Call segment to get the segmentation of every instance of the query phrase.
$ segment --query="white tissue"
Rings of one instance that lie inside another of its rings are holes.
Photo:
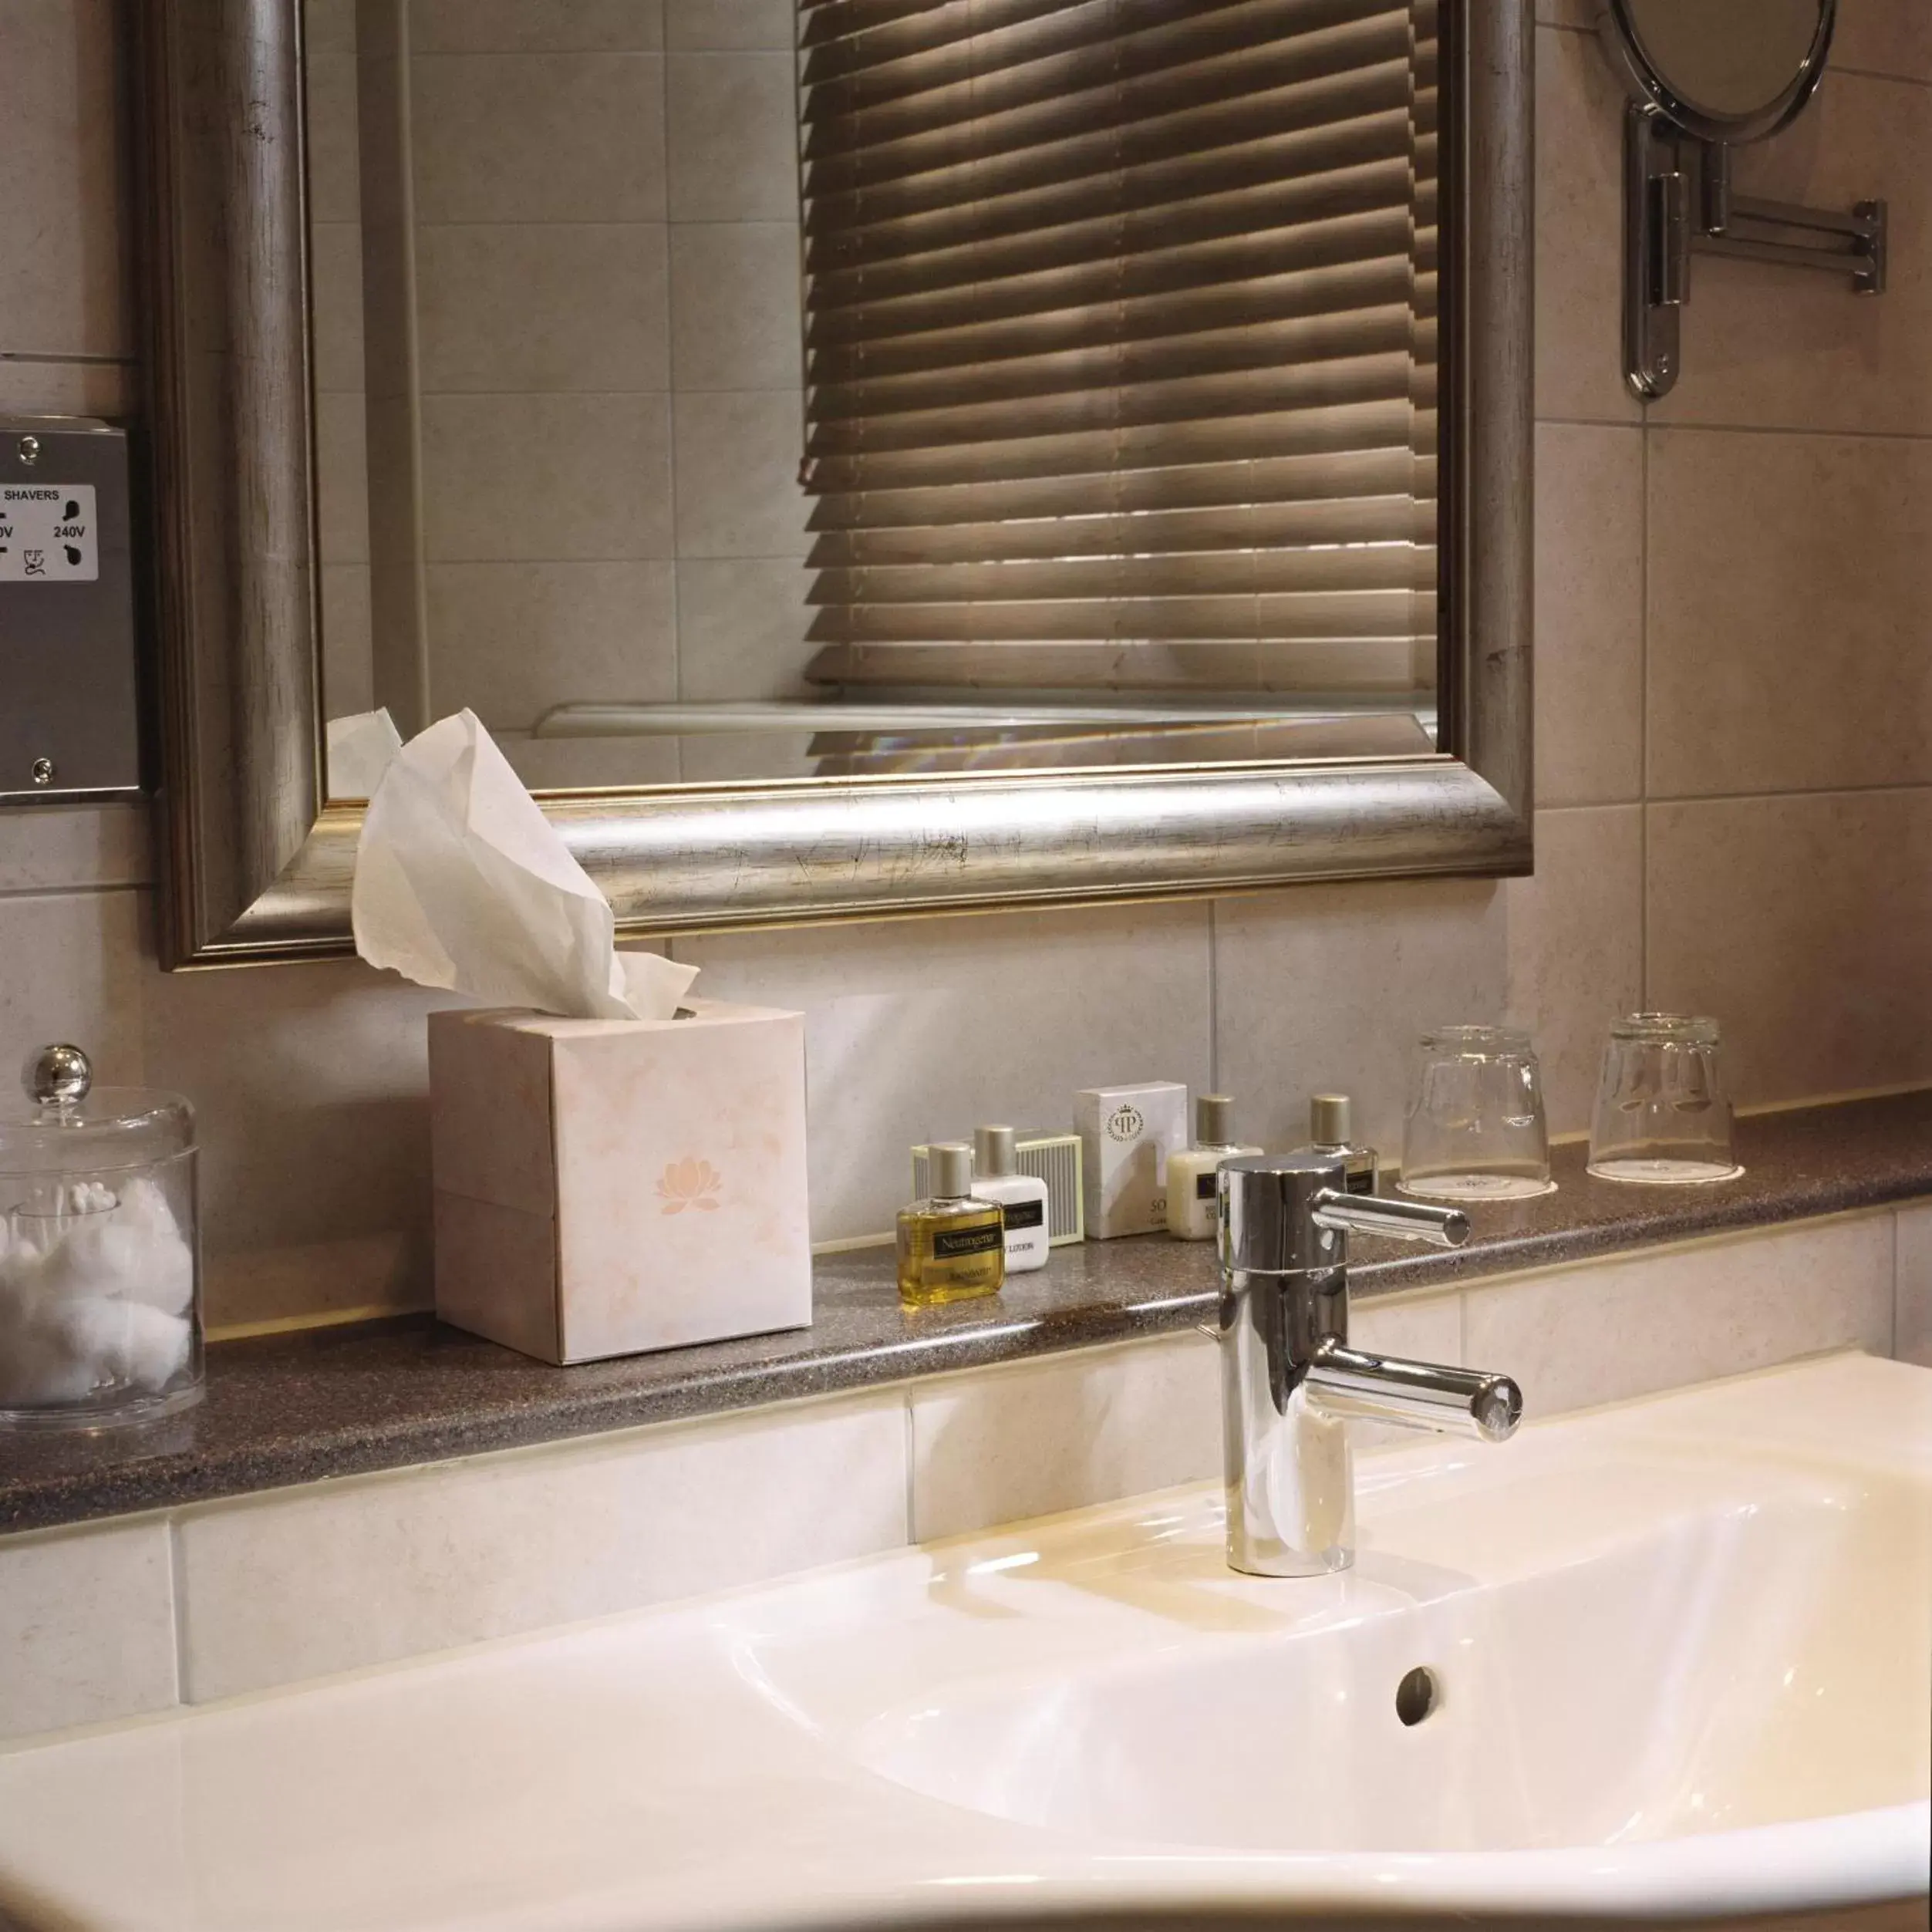
[[[78,1401],[116,1387],[158,1392],[184,1367],[190,1350],[194,1257],[160,1188],[150,1178],[137,1176],[116,1197],[99,1182],[77,1182],[62,1190],[59,1214],[47,1217],[46,1233],[38,1239],[0,1226],[0,1406],[39,1406]]]
[[[372,797],[390,761],[403,747],[400,734],[386,706],[373,711],[328,720],[326,729],[327,794],[332,799],[367,799]]]
[[[612,908],[552,828],[478,720],[467,710],[430,727],[394,757],[367,807],[352,888],[353,930],[361,957],[426,986],[455,990],[492,1005],[527,1007],[563,1017],[669,1019],[696,972],[652,955],[615,953]]]

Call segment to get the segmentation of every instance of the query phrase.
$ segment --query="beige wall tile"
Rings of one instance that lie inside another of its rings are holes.
[[[357,224],[361,217],[360,152],[358,92],[359,65],[352,42],[336,35],[326,35],[304,46],[305,150],[311,221],[315,224]]]
[[[1462,1316],[1459,1292],[1452,1290],[1421,1296],[1364,1299],[1354,1297],[1350,1310],[1349,1345],[1369,1352],[1450,1366],[1462,1365]],[[1412,1431],[1391,1431],[1388,1433],[1414,1439]]]
[[[726,51],[765,48],[789,52],[795,44],[797,12],[795,0],[666,0],[666,30],[668,46],[679,51]]]
[[[1597,0],[1536,0],[1536,18],[1539,22],[1593,32],[1597,19]]]
[[[214,974],[143,973],[137,987],[146,1076],[151,1084],[187,1094],[198,1111],[201,1227],[211,1323],[248,1322],[289,1313],[292,1284],[312,1270],[307,1289],[315,1307],[422,1305],[427,1285],[429,1182],[425,1021],[430,1009],[460,1003],[349,960]],[[352,1258],[354,1280],[337,1280]]]
[[[667,700],[676,694],[677,636],[673,565],[667,562],[476,563],[430,565],[427,575],[430,619],[432,710],[440,715],[467,704],[492,729],[530,727],[551,706],[568,702]]]
[[[1743,1103],[1799,1099],[1932,1077],[1932,904],[1921,884],[1932,872],[1932,790],[1913,790],[1694,802],[1649,807],[1647,1000],[1662,1010],[1710,1013],[1722,1023],[1734,1094]]]
[[[1932,1203],[1899,1209],[1896,1219],[1896,1309],[1893,1350],[1898,1359],[1932,1368]]]
[[[424,555],[438,563],[512,558],[530,561],[608,560],[667,558],[672,555],[671,469],[667,400],[662,394],[426,396],[422,408]]]
[[[696,990],[707,996],[803,1010],[807,1016],[813,1235],[819,1241],[886,1231],[905,1199],[909,1146],[936,1138],[958,1138],[990,1119],[1039,1126],[1070,1124],[1074,1093],[1083,1087],[1168,1078],[1200,1090],[1209,1076],[1209,963],[1206,906],[1189,904],[913,920],[887,924],[679,939],[676,956],[701,968]]]
[[[369,558],[369,509],[366,403],[360,394],[319,393],[315,405],[317,511],[320,561],[328,564],[366,564]]]
[[[372,592],[372,572],[367,564],[327,564],[320,569],[323,706],[325,716],[340,717],[374,709]]]
[[[1541,423],[1536,430],[1535,747],[1537,801],[1545,805],[1623,802],[1642,797],[1644,555],[1644,445],[1638,428]]]
[[[0,1539],[0,1740],[166,1708],[176,1701],[176,1650],[168,1527],[155,1516],[106,1527]]]
[[[799,206],[794,62],[789,51],[669,54],[665,62],[669,214],[673,221],[796,221]]]
[[[798,231],[796,222],[737,222],[673,224],[670,231],[673,382],[679,389],[795,389],[801,379],[801,301]]]
[[[138,997],[143,979],[141,899],[133,890],[0,896],[0,1069],[20,1069],[30,1051],[51,1041],[72,1041],[90,1054],[99,1084],[140,1084],[143,1074]]]
[[[805,601],[812,575],[800,558],[681,561],[677,565],[679,696],[687,700],[752,700],[796,695],[805,690],[801,673],[816,648],[806,640],[811,614]]]
[[[185,1696],[194,1701],[712,1590],[899,1546],[906,1537],[906,1436],[902,1397],[895,1392],[847,1404],[606,1435],[593,1441],[312,1487],[183,1512],[177,1527]]]
[[[1594,36],[1543,25],[1536,30],[1536,406],[1539,416],[1614,421],[1636,420],[1640,411],[1623,380],[1620,323],[1622,93]]]
[[[1451,1022],[1500,1020],[1506,995],[1507,915],[1502,893],[1489,882],[1389,881],[1300,888],[1216,902],[1216,1077],[1236,1098],[1238,1130],[1243,1138],[1283,1148],[1307,1141],[1308,1096],[1340,1091],[1354,1096],[1356,1131],[1392,1165],[1398,1162],[1411,1049],[1424,1027]]]
[[[652,53],[427,54],[411,62],[416,212],[419,222],[631,222],[663,220],[665,204],[663,57]]]
[[[42,807],[0,810],[0,892],[54,892],[77,888],[147,884],[153,877],[147,811],[141,806],[119,804],[96,807]]]
[[[1735,174],[1738,191],[1848,211],[1858,200],[1882,195],[1890,202],[1890,239],[1887,290],[1880,298],[1860,298],[1839,277],[1768,265],[1698,256],[1682,324],[1682,380],[1653,410],[1653,420],[1887,433],[1932,433],[1932,360],[1924,347],[1932,328],[1932,92],[1922,86],[1833,72],[1799,122],[1775,141],[1740,150]]]
[[[12,359],[0,352],[0,412],[28,414],[79,414],[116,417],[131,413],[138,387],[137,371],[132,363]]]
[[[669,386],[669,303],[666,229],[659,224],[585,222],[561,224],[423,226],[416,235],[421,384],[427,392],[659,391]]]
[[[1220,1474],[1221,1462],[1218,1349],[1210,1340],[1192,1334],[916,1385],[911,1391],[912,1533],[920,1541],[963,1534],[996,1524],[1049,1514]]]
[[[1837,1345],[1890,1353],[1892,1330],[1892,1226],[1883,1213],[1468,1287],[1464,1293],[1465,1343],[1470,1360],[1512,1376],[1523,1388],[1526,1414],[1532,1418],[1754,1369]]]
[[[1932,442],[1671,430],[1653,433],[1649,457],[1648,735],[1650,795],[1664,797],[1932,781],[1932,656],[1922,646],[1932,619]]]
[[[1610,1020],[1640,1006],[1643,996],[1643,814],[1638,805],[1540,811],[1536,815],[1536,875],[1509,881],[1505,886],[1509,951],[1509,1015],[1531,1030],[1539,1049],[1550,1131],[1562,1135],[1588,1129],[1603,1047]]]
[[[804,445],[801,400],[796,390],[680,393],[674,397],[677,549],[679,558],[774,558],[803,555],[808,542],[805,525],[809,505],[797,478]]]
[[[353,56],[356,48],[357,0],[302,0],[305,55],[321,52],[330,55],[346,52]]]
[[[1829,64],[1833,72],[1876,73],[1922,81],[1932,81],[1932,11],[1920,0],[1840,0]]]
[[[312,300],[315,386],[319,392],[361,393],[364,386],[364,336],[362,290],[362,231],[356,223],[315,223],[311,231]]]
[[[663,0],[410,0],[410,46],[415,52],[583,52],[659,50],[664,42]]]
[[[123,207],[126,167],[120,10],[113,0],[7,0],[0,66],[0,119],[8,158],[7,191],[0,202],[0,350],[73,354],[124,354],[133,341]]]

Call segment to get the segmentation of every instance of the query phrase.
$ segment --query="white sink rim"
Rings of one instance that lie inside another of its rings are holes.
[[[24,1924],[214,1932],[351,1924],[376,1908],[393,1927],[625,1932],[1031,1914],[1052,1910],[1291,1907],[1694,1915],[1820,1910],[1922,1897],[1932,1851],[1932,1800],[1747,1829],[1605,1846],[1427,1853],[1239,1851],[1079,1838],[966,1811],[878,1778],[770,1703],[747,1647],[774,1619],[820,1613],[854,1591],[921,1593],[939,1569],[1145,1511],[1144,1499],[703,1600],[0,1752],[0,1904]],[[1549,1423],[1534,1433],[1566,1442],[1664,1428],[1837,1468],[1866,1468],[1932,1490],[1932,1373],[1841,1355]],[[519,1753],[516,1830],[491,1813],[490,1749]],[[194,1834],[214,1793],[258,1812]],[[572,1848],[568,1875],[555,1873],[546,1828]],[[639,1711],[667,1741],[641,1758]],[[784,1827],[747,1833],[748,1802]],[[154,1812],[177,1821],[172,1837],[150,1829]],[[700,1742],[680,1757],[677,1723]],[[293,1871],[304,1895],[282,1908]]]

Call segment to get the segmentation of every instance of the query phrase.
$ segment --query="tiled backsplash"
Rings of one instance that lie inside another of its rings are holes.
[[[673,1599],[1219,1474],[1220,1402],[1216,1347],[1193,1332],[701,1421],[668,1424],[370,1476],[347,1478],[82,1528],[0,1538],[0,1738],[236,1694]],[[1368,1349],[1509,1371],[1522,1382],[1531,1419],[1852,1346],[1932,1364],[1932,1205],[1914,1205],[1361,1305],[1352,1314],[1351,1340]],[[1358,1443],[1415,1438],[1357,1425]]]
[[[1425,1023],[1510,1013],[1537,1030],[1559,1130],[1584,1126],[1604,1021],[1636,1000],[1712,1010],[1728,1026],[1741,1097],[1758,1103],[1932,1080],[1932,795],[1924,528],[1932,504],[1932,56],[1921,0],[1844,0],[1834,69],[1816,110],[1768,152],[1740,160],[1741,184],[1833,203],[1889,196],[1897,246],[1890,292],[1860,302],[1829,279],[1700,258],[1685,329],[1686,376],[1652,428],[1622,385],[1618,346],[1620,99],[1577,0],[1538,0],[1538,874],[1532,881],[1339,885],[1197,904],[977,917],[708,939],[682,946],[718,993],[800,1003],[810,1012],[815,1234],[825,1240],[878,1230],[903,1189],[905,1145],[996,1111],[1030,1122],[1063,1119],[1077,1085],[1155,1076],[1231,1086],[1256,1138],[1296,1138],[1311,1087],[1352,1087],[1372,1138],[1398,1143],[1405,1044]],[[423,1015],[437,1000],[349,963],[164,978],[153,966],[140,823],[123,810],[0,818],[0,1068],[58,1034],[95,1050],[105,1079],[178,1085],[202,1107],[213,1318],[231,1323],[423,1300],[427,1274]],[[130,351],[118,24],[113,0],[9,0],[0,19],[0,142],[14,190],[0,204],[0,354],[66,359],[0,362],[0,408],[117,408]],[[669,149],[693,142],[689,193],[666,184],[673,433],[722,451],[751,448],[781,396],[770,336],[698,341],[677,324],[679,278],[760,298],[786,214],[706,143],[737,86],[776,84],[786,0],[617,0],[584,10],[662,40]],[[802,570],[729,532],[674,548],[678,614],[755,658],[784,632]],[[531,0],[416,0],[455,32],[501,31]]]

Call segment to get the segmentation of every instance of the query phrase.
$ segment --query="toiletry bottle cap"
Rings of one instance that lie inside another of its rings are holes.
[[[1326,1094],[1313,1096],[1310,1105],[1311,1140],[1317,1145],[1344,1145],[1350,1142],[1351,1132],[1351,1108],[1350,1097],[1346,1094]]]
[[[1009,1125],[986,1125],[976,1129],[973,1148],[973,1169],[980,1178],[997,1178],[1013,1175],[1017,1171],[1017,1153],[1014,1130]]]
[[[958,1199],[969,1195],[973,1178],[973,1151],[965,1142],[936,1143],[929,1148],[932,1193],[935,1198],[944,1199]]]
[[[1232,1098],[1226,1094],[1202,1094],[1196,1097],[1195,1144],[1205,1147],[1222,1147],[1232,1145]]]

